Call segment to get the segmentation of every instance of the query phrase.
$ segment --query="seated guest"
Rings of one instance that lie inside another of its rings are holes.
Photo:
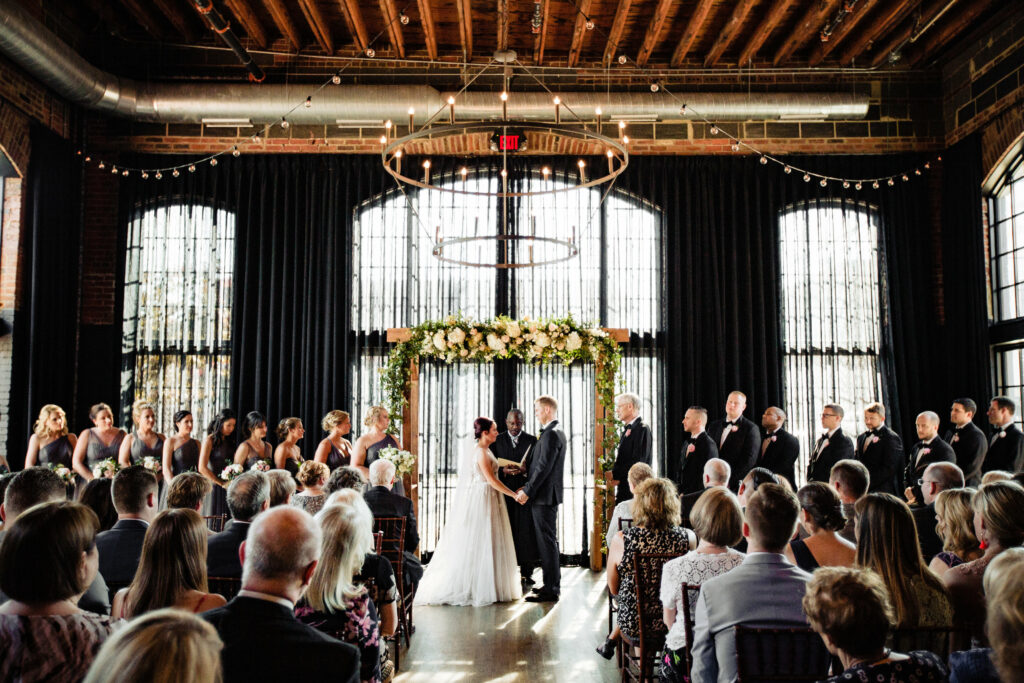
[[[296,491],[296,485],[295,480],[287,470],[272,470],[266,473],[268,478],[270,487],[269,500],[269,507],[289,504],[293,495]]]
[[[324,488],[327,493],[331,494],[339,490],[350,488],[363,493],[367,483],[361,471],[355,467],[347,466],[343,466],[333,470]]]
[[[304,510],[314,516],[323,506],[327,496],[323,488],[324,484],[330,473],[327,465],[313,460],[303,462],[299,469],[296,477],[303,490],[292,497],[290,504]]]
[[[666,563],[663,568],[660,595],[663,608],[663,619],[669,629],[665,643],[666,649],[662,667],[662,680],[682,681],[685,673],[685,650],[687,646],[682,589],[683,583],[700,586],[709,579],[729,571],[742,563],[746,556],[730,547],[738,542],[742,535],[742,513],[737,498],[723,486],[709,489],[695,504],[691,516],[692,526],[700,540],[696,549]],[[700,590],[691,589],[687,597],[690,611],[688,617],[692,623]]]
[[[404,552],[402,572],[405,585],[415,587],[423,575],[423,567],[414,554],[419,541],[416,519],[411,500],[403,496],[391,493],[395,478],[395,467],[391,462],[384,460],[376,460],[371,464],[369,481],[371,488],[365,492],[364,497],[374,517],[406,517]]]
[[[847,520],[843,529],[837,533],[838,535],[856,545],[855,524],[856,516],[854,507],[856,502],[868,492],[870,484],[870,475],[866,466],[857,460],[845,459],[836,463],[831,470],[829,483],[836,491],[842,503],[842,511]]]
[[[166,508],[171,509],[191,509],[201,513],[204,501],[211,491],[214,485],[208,479],[198,472],[184,472],[177,475],[171,480],[166,496]]]
[[[742,531],[748,542],[748,555],[740,565],[725,573],[704,582],[697,603],[692,651],[693,662],[691,677],[694,681],[735,681],[737,676],[736,649],[734,629],[737,624],[805,627],[806,623],[801,604],[809,574],[788,562],[783,553],[796,528],[800,502],[780,484],[763,484],[749,496]]]
[[[805,539],[795,539],[789,543],[785,552],[787,559],[806,571],[812,572],[819,567],[836,566],[852,566],[856,559],[856,545],[837,535],[846,525],[841,502],[835,490],[823,482],[811,482],[800,489],[797,493],[801,508],[798,520],[809,536]]]
[[[976,637],[982,636],[982,626],[985,620],[986,601],[982,588],[982,577],[986,568],[1000,553],[1009,548],[1021,545],[1024,539],[1024,488],[1014,482],[1001,481],[982,485],[972,499],[975,533],[984,552],[981,558],[950,568],[942,577],[950,593],[957,622],[971,627]]]
[[[269,481],[263,472],[248,471],[230,481],[227,493],[227,502],[232,518],[223,531],[210,537],[208,541],[208,576],[222,578],[239,578],[242,574],[242,567],[239,558],[239,548],[245,540],[251,524],[258,514],[267,509],[269,502]]]
[[[3,502],[7,486],[17,473],[7,472],[9,473],[0,474],[0,507],[2,507]],[[4,522],[0,519],[0,535],[4,527]]]
[[[170,509],[159,513],[147,531],[138,569],[131,584],[117,593],[112,601],[112,614],[119,618],[130,618],[165,607],[175,607],[194,613],[198,613],[224,605],[226,601],[222,596],[207,592],[207,571],[206,567],[207,545],[206,526],[197,511],[186,509]]]
[[[703,488],[698,491],[682,495],[680,500],[681,504],[681,518],[684,526],[690,526],[690,517],[691,511],[698,499],[709,489],[715,487],[727,487],[731,474],[731,467],[727,462],[719,458],[712,458],[706,462],[702,475]]]
[[[993,470],[985,473],[982,477],[982,484],[986,484],[1001,481],[1010,481],[1014,479],[1014,474],[1010,472],[1002,470]]]
[[[360,680],[365,681],[378,681],[381,677],[379,652],[381,646],[377,611],[365,588],[354,583],[355,573],[361,568],[366,554],[373,549],[372,518],[366,506],[361,510],[353,506],[333,505],[325,508],[319,518],[322,535],[321,558],[316,567],[304,596],[296,605],[295,614],[298,620],[326,634],[357,647],[360,652]]]
[[[940,491],[963,488],[965,479],[962,470],[952,462],[939,462],[928,465],[919,481],[922,496],[920,502],[924,504],[913,506],[911,510],[916,524],[923,557],[928,563],[942,550],[942,543],[937,533],[935,524],[936,518],[934,502]]]
[[[952,610],[949,598],[941,580],[926,566],[922,557],[913,518],[906,503],[889,494],[869,494],[857,502],[858,525],[857,566],[876,572],[887,588],[894,611],[896,628],[949,627],[952,623]]]
[[[131,466],[122,469],[114,476],[112,487],[112,499],[118,514],[118,522],[109,530],[98,535],[97,546],[100,556],[99,570],[111,591],[127,586],[132,580],[138,567],[146,532],[158,509],[158,484],[154,474],[141,466]]]
[[[674,484],[667,479],[651,478],[641,483],[634,491],[633,508],[633,526],[614,535],[608,554],[607,582],[610,592],[618,597],[617,627],[597,650],[603,657],[610,658],[609,650],[613,651],[620,631],[633,641],[639,637],[639,609],[650,611],[656,604],[658,617],[652,627],[657,632],[664,632],[668,630],[660,618],[662,613],[657,588],[653,587],[643,604],[637,604],[633,557],[640,553],[661,553],[681,555],[697,545],[694,533],[680,526],[679,500]]]
[[[11,525],[22,512],[38,504],[50,502],[58,502],[66,500],[66,488],[64,482],[48,467],[41,466],[28,468],[18,473],[11,480],[5,492],[3,503],[0,503],[0,518],[5,521],[5,527]],[[108,588],[101,575],[96,571],[95,577],[77,604],[81,609],[98,614],[105,615],[110,613],[110,598]],[[0,589],[0,604],[8,599]],[[4,532],[0,531],[0,540]]]
[[[606,544],[610,545],[612,537],[619,529],[619,519],[632,520],[632,497],[636,486],[653,476],[653,471],[648,464],[640,462],[632,465],[628,471],[627,480],[630,493],[630,497],[615,505],[606,533]]]
[[[114,624],[109,616],[84,612],[76,605],[97,573],[98,557],[95,540],[98,528],[98,520],[92,510],[82,504],[65,501],[40,504],[22,513],[5,532],[0,548],[0,588],[10,598],[0,608],[0,680],[30,683],[37,681],[77,681],[83,678],[102,643],[112,632]],[[65,495],[61,481],[61,499]]]
[[[79,502],[89,507],[96,513],[100,526],[100,532],[110,530],[118,520],[118,514],[113,504],[112,495],[112,480],[108,478],[100,478],[88,482],[79,493]]]
[[[226,605],[203,614],[203,618],[214,626],[224,644],[221,659],[224,683],[250,683],[254,681],[319,680],[328,675],[332,680],[354,683],[359,680],[360,660],[358,650],[296,620],[293,606],[306,589],[318,563],[322,539],[319,527],[310,515],[291,506],[279,506],[257,516],[241,549],[244,565],[241,592]]]
[[[885,647],[886,640],[895,623],[895,615],[884,583],[874,572],[849,568],[824,568],[815,572],[807,585],[802,604],[811,627],[820,635],[827,649],[839,658],[844,671],[827,679],[827,683],[839,683],[852,680],[894,683],[922,683],[926,681],[947,682],[947,671],[941,659],[929,651],[915,651],[904,654],[891,651]]]
[[[786,481],[781,479],[774,473],[762,467],[755,467],[748,473],[740,483],[738,491],[738,499],[741,509],[745,509],[747,502],[747,497],[757,490],[759,486],[765,483],[771,483],[783,485],[786,490],[793,493],[792,489]],[[739,552],[747,552],[747,539],[743,537],[735,547]]]
[[[108,639],[100,649],[84,683],[134,683],[138,681],[159,681],[163,683],[217,683],[221,682],[220,655],[223,644],[212,626],[197,616],[174,609],[160,609],[133,620]]]
[[[973,520],[974,514],[970,501],[976,492],[972,487],[940,491],[934,503],[937,523],[936,532],[942,540],[942,551],[935,555],[928,566],[941,578],[952,567],[980,558],[982,554],[977,537],[975,536]]]

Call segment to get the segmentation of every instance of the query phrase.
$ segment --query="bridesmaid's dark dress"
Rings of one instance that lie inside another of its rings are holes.
[[[90,435],[85,456],[85,465],[90,471],[101,462],[108,459],[118,460],[120,446],[126,434],[123,430],[119,430],[109,445],[104,445],[95,428],[89,428]],[[79,476],[76,480],[76,498],[87,482]]]
[[[145,457],[150,456],[155,458],[158,463],[162,463],[162,457],[164,440],[158,437],[156,442],[153,448],[148,447],[145,442],[137,432],[133,432],[133,437],[130,452],[130,460],[132,465],[141,465]],[[157,472],[158,480],[158,500],[163,500],[165,484],[161,475]]]
[[[47,444],[39,449],[37,460],[37,464],[41,466],[53,466],[62,465],[72,470],[72,462],[73,448],[70,442],[68,435],[64,435],[59,438]],[[74,484],[69,483],[67,493],[69,499],[73,497],[75,490]]]
[[[398,443],[390,434],[386,434],[384,438],[377,442],[367,447],[364,465],[368,468],[375,461],[379,459],[378,454],[380,450],[390,447],[398,448]],[[392,490],[395,494],[404,496],[405,494],[402,477],[396,475],[395,483]]]
[[[243,466],[246,471],[250,470],[252,466],[262,460],[269,460],[272,464],[272,450],[269,443],[264,443],[264,452],[261,456],[258,451],[247,441],[246,444],[249,454],[246,459]]]
[[[171,465],[172,475],[174,476],[187,471],[198,471],[198,465],[200,448],[199,443],[196,439],[190,439],[173,451]]]
[[[331,450],[327,458],[326,464],[331,472],[340,467],[347,466],[351,463],[351,452],[347,453],[338,448],[334,443],[329,440],[328,441],[331,447]]]
[[[236,445],[231,441],[226,439],[216,446],[212,448],[209,463],[209,468],[220,480],[220,475],[224,468],[233,462],[233,456]],[[226,488],[215,484],[204,505],[205,514],[213,516],[229,515],[226,499]]]
[[[289,457],[285,461],[284,466],[284,470],[288,472],[295,479],[303,461],[300,455],[298,459]]]

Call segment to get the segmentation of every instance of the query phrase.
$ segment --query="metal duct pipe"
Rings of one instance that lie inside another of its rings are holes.
[[[223,16],[219,10],[214,7],[212,0],[193,0],[193,5],[198,13],[208,22],[211,29],[220,36],[224,43],[232,50],[249,73],[250,81],[261,82],[265,79],[265,73],[239,41],[231,29],[230,24]]]
[[[0,50],[62,97],[82,106],[138,120],[171,123],[201,123],[205,119],[235,119],[260,124],[276,122],[308,94],[309,86],[292,85],[212,84],[140,84],[129,79],[122,79],[93,67],[12,0],[0,0]],[[356,122],[408,121],[408,110],[413,107],[417,125],[445,107],[449,95],[426,85],[405,86],[330,86],[318,92],[310,108],[300,107],[287,116],[291,124],[314,125]],[[868,96],[843,93],[698,93],[678,95],[690,109],[712,120],[859,119],[867,115]],[[611,93],[561,92],[563,122],[569,123],[575,118],[565,109],[569,107],[585,120],[593,120],[595,109],[601,107],[606,121],[620,117],[640,121],[693,119],[693,112],[681,115],[677,101],[667,94],[622,92]],[[456,98],[456,120],[501,119],[501,103],[496,92],[464,92]],[[555,120],[552,96],[546,93],[512,93],[509,99],[509,117],[533,120]]]

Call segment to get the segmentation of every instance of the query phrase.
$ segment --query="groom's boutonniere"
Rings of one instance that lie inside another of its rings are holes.
[[[696,451],[695,445],[691,443],[692,444],[689,444],[686,450],[687,455],[691,454],[692,453]]]
[[[770,439],[771,442],[776,442],[777,440],[777,435],[773,435]]]
[[[960,435],[956,434],[952,437],[951,442],[954,443],[955,443],[959,441],[959,436]]]
[[[631,432],[631,427],[627,427],[627,428],[624,433],[625,438],[626,437],[630,436]]]

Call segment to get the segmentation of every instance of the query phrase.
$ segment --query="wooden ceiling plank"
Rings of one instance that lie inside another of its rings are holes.
[[[821,63],[851,32],[868,14],[875,7],[879,0],[863,0],[855,5],[852,12],[846,15],[842,21],[829,37],[829,41],[823,42],[819,41],[812,50],[809,60],[809,66],[815,66]]]
[[[808,8],[794,25],[786,39],[776,52],[773,58],[773,65],[777,66],[786,60],[798,49],[813,37],[818,40],[821,29],[840,5],[843,0],[812,0]]]
[[[921,4],[920,0],[912,0],[901,3],[892,3],[880,13],[872,24],[861,31],[856,40],[847,45],[840,54],[839,60],[841,64],[847,65],[871,49],[874,44],[890,32],[902,21],[916,10]]]
[[[618,6],[616,12],[611,28],[608,34],[608,38],[603,58],[603,62],[606,67],[610,65],[616,54],[620,52],[620,44],[628,16],[634,0],[619,0]]]
[[[574,28],[568,56],[568,66],[572,67],[577,65],[582,51],[583,41],[586,31],[586,16],[589,16],[592,0],[580,0],[574,24]]]
[[[463,57],[466,62],[472,61],[473,44],[472,27],[472,18],[471,13],[470,0],[456,0],[456,4],[459,23],[460,37],[463,50]]]
[[[705,67],[713,66],[717,63],[731,43],[738,35],[747,17],[758,0],[741,0],[736,6],[709,52],[704,63]]]
[[[298,0],[299,6],[316,41],[327,55],[334,55],[333,41],[328,27],[315,0]]]
[[[798,0],[776,0],[772,6],[755,29],[738,58],[738,65],[743,66],[750,62],[781,22],[789,9]]]
[[[635,61],[639,67],[645,66],[659,41],[668,16],[669,11],[673,4],[674,0],[659,0],[649,25],[642,45]]]
[[[385,22],[387,22],[386,27],[392,47],[397,53],[400,58],[405,58],[405,47],[401,24],[399,18],[399,13],[394,0],[379,0],[380,8]]]
[[[496,0],[497,38],[497,49],[502,51],[506,50],[508,46],[509,24],[509,9],[508,4],[510,0]]]
[[[121,2],[129,12],[134,20],[150,35],[155,38],[160,39],[164,37],[164,32],[159,23],[147,9],[137,0],[121,0]],[[90,0],[89,5],[106,24],[112,20],[109,4],[106,0]]]
[[[712,9],[715,0],[699,0],[681,35],[680,39],[671,59],[671,67],[677,67],[682,64],[700,33],[702,28]]]
[[[224,0],[224,4],[240,23],[245,30],[247,36],[253,40],[260,49],[266,48],[268,42],[266,32],[259,20],[248,4],[246,0]]]
[[[197,34],[192,24],[187,17],[180,9],[178,5],[167,0],[153,0],[153,3],[181,35],[190,43],[194,42],[197,38]]]
[[[359,5],[358,0],[339,0],[339,4],[343,15],[357,48],[361,51],[365,51],[369,45],[369,38]]]
[[[417,4],[429,59],[432,60],[437,60],[438,56],[436,31],[434,23],[433,12],[431,5],[431,0],[417,0]]]
[[[549,17],[550,0],[542,0],[541,5],[541,25],[540,32],[536,34],[534,45],[534,52],[533,56],[535,65],[542,65],[544,58],[544,53],[546,46]]]
[[[289,15],[283,0],[263,0],[263,4],[271,16],[282,37],[285,37],[297,51],[302,48],[302,40],[294,23]]]
[[[941,28],[934,26],[928,32],[924,34],[921,41],[914,43],[913,53],[906,59],[912,67],[918,66],[925,60],[934,55],[943,47],[951,41],[964,34],[975,20],[1000,0],[968,0],[956,15],[948,19],[948,24],[944,18],[940,24]]]

